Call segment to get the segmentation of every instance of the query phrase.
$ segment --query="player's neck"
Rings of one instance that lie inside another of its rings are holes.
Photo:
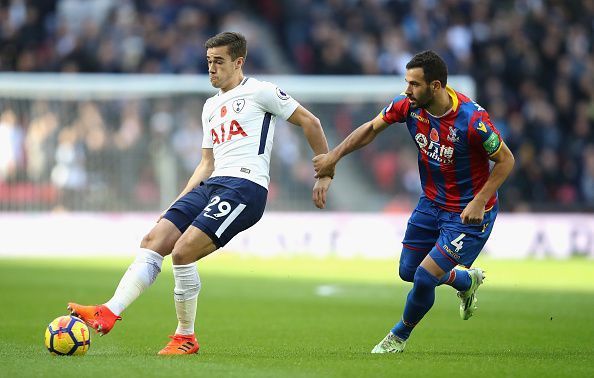
[[[221,92],[224,93],[229,91],[240,85],[244,78],[243,73],[240,73],[234,77],[230,80],[228,85],[220,88]]]
[[[434,100],[426,109],[427,112],[436,117],[440,117],[444,115],[449,112],[453,105],[452,100],[449,95],[445,89],[442,89],[434,98]]]

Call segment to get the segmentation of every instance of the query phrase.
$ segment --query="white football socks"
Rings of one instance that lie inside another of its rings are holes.
[[[163,260],[163,256],[149,249],[141,248],[136,257],[123,276],[112,298],[104,304],[116,315],[119,315],[135,300],[153,283],[160,272]]]
[[[197,299],[201,286],[200,278],[198,274],[196,263],[184,265],[173,265],[173,271],[175,283],[174,294],[175,307],[178,321],[178,325],[175,334],[190,335],[194,334],[194,326],[196,315],[197,303]]]

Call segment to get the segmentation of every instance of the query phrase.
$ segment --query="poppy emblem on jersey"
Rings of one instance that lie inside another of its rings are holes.
[[[419,133],[415,135],[415,140],[419,146],[420,149],[422,149],[426,147],[428,143],[427,139],[425,135],[421,133]]]
[[[439,140],[439,135],[436,129],[431,129],[430,136],[430,140],[433,142],[437,143]]]
[[[276,90],[276,93],[278,97],[282,100],[287,100],[291,97],[279,88],[277,86]]]
[[[245,103],[245,99],[237,99],[239,100],[235,100],[232,105],[233,110],[237,113],[241,112],[241,111],[244,107]]]
[[[449,134],[447,138],[447,140],[453,143],[457,142],[459,141],[459,137],[457,135],[457,129],[451,126],[449,126]]]
[[[226,106],[223,106],[220,111],[220,115],[222,119],[227,113],[227,109]]]

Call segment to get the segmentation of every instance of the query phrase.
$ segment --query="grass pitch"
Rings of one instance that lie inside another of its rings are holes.
[[[198,305],[197,331],[201,349],[195,356],[165,357],[155,355],[177,326],[172,295],[173,282],[170,259],[165,260],[163,272],[155,284],[123,314],[123,320],[105,337],[93,337],[89,353],[83,357],[53,357],[43,347],[43,335],[46,325],[54,318],[65,313],[66,302],[101,303],[109,298],[131,259],[0,259],[0,298],[2,318],[0,325],[0,375],[7,377],[53,376],[60,377],[100,376],[105,377],[161,376],[314,377],[500,376],[517,377],[594,377],[594,260],[550,261],[496,261],[484,259],[476,263],[487,271],[487,280],[478,292],[479,308],[474,318],[464,322],[458,318],[458,301],[451,287],[438,287],[435,305],[413,333],[402,355],[371,355],[370,351],[400,317],[410,284],[403,283],[395,276],[396,261],[288,259],[263,260],[216,254],[200,262],[199,269],[203,286]]]

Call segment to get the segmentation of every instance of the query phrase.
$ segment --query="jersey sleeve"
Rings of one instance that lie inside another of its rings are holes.
[[[478,145],[480,145],[487,155],[491,156],[497,153],[500,149],[503,143],[500,133],[493,124],[490,119],[488,113],[482,111],[477,113],[475,117],[477,119],[469,126],[474,129],[474,133]]]
[[[300,104],[289,95],[272,83],[264,82],[257,94],[256,99],[262,108],[267,112],[286,120],[290,117]]]
[[[386,123],[391,124],[398,122],[404,122],[406,119],[407,113],[410,107],[410,103],[405,94],[401,94],[392,100],[391,103],[384,108],[381,113],[382,118]]]
[[[201,116],[203,131],[202,149],[203,148],[213,148],[213,144],[212,137],[209,125],[207,121],[207,110],[206,103],[203,107],[202,115]]]

